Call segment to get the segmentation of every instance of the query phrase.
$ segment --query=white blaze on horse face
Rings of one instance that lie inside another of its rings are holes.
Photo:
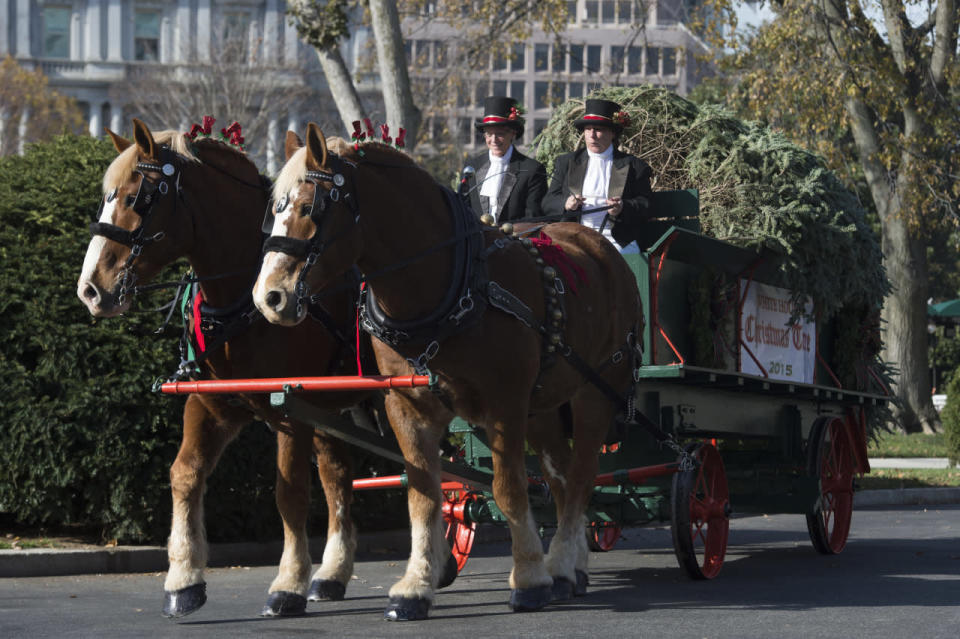
[[[79,281],[78,290],[88,282],[92,282],[97,266],[99,260],[106,246],[106,238],[99,235],[95,235],[91,239],[87,252],[85,256]],[[118,198],[114,197],[108,201],[105,201],[100,217],[98,221],[102,223],[112,224]]]

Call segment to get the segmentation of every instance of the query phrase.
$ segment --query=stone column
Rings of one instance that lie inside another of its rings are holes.
[[[10,7],[9,0],[0,0],[0,16],[5,24],[4,28],[0,28],[0,56],[4,56],[9,53],[15,53],[12,49],[8,34],[9,30],[7,21],[10,15]]]
[[[28,123],[31,115],[29,107],[26,107],[21,113],[18,129],[18,154],[23,156],[25,149],[25,145],[27,141]]]
[[[299,43],[298,34],[295,26],[284,20],[284,54],[283,65],[287,67],[293,67],[298,66],[298,57]]]
[[[16,0],[17,4],[16,9],[16,43],[14,48],[16,56],[21,58],[32,57],[31,48],[30,27],[33,21],[31,19],[31,4],[30,0]]]
[[[170,64],[173,59],[173,45],[174,39],[173,32],[174,28],[172,19],[165,11],[161,16],[160,22],[159,55],[159,61],[163,64]]]
[[[109,128],[114,132],[123,135],[124,133],[123,110],[123,105],[112,103],[110,105],[110,123]]]
[[[102,59],[101,48],[101,0],[87,0],[85,19],[85,32],[86,34],[84,59],[89,60],[97,61]]]
[[[176,62],[187,62],[191,60],[192,54],[192,47],[190,13],[190,0],[178,0],[176,12],[176,23],[172,55],[172,59]]]
[[[300,122],[300,115],[297,113],[289,110],[288,115],[288,119],[287,130],[293,131],[298,135],[302,136],[304,132],[300,130],[301,125]]]
[[[277,116],[271,116],[269,120],[267,129],[266,152],[266,170],[268,175],[273,176],[277,174],[280,164],[284,160],[280,157],[281,151],[279,141],[279,122]]]
[[[197,31],[196,40],[196,52],[197,60],[201,62],[209,62],[211,55],[211,25],[212,17],[211,0],[198,0],[196,19],[196,27]]]
[[[102,127],[102,104],[94,102],[90,102],[89,127],[89,132],[92,137],[99,138],[103,134]]]
[[[113,62],[123,62],[123,50],[124,34],[122,18],[122,0],[108,0],[107,15],[107,29],[106,33],[107,45],[107,60]]]
[[[264,20],[263,45],[263,63],[267,66],[275,66],[278,58],[279,39],[280,35],[278,22],[284,17],[278,13],[277,0],[266,0],[266,4]]]
[[[81,46],[83,41],[84,25],[84,17],[79,8],[74,7],[71,14],[70,29],[70,45],[69,43],[70,52],[69,56],[71,60],[82,60],[84,56]]]

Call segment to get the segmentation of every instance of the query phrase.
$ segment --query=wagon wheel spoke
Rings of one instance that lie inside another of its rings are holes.
[[[718,574],[724,558],[729,527],[727,508],[728,494],[722,460],[714,447],[704,444],[698,444],[688,448],[700,462],[696,470],[679,472],[674,478],[674,487],[672,499],[672,523],[675,551],[680,564],[690,576],[696,579],[712,578]]]

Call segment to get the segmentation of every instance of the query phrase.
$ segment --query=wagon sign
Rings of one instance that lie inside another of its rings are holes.
[[[741,279],[741,290],[745,290],[743,310],[740,317],[741,343],[741,372],[770,378],[803,383],[813,383],[816,360],[816,321],[806,322],[803,317],[791,324],[792,295],[790,290]],[[812,313],[812,305],[808,300],[803,310],[807,316]]]

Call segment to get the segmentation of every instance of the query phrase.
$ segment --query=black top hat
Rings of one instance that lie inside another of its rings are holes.
[[[525,122],[522,116],[523,110],[512,98],[497,96],[490,96],[485,99],[483,117],[477,120],[475,125],[478,130],[483,130],[486,126],[499,125],[511,127],[517,132],[518,137],[523,135]]]
[[[611,101],[599,99],[586,99],[584,114],[573,124],[581,133],[586,126],[606,126],[613,129],[616,134],[622,132],[624,126],[629,124],[629,116],[621,108],[619,104]]]

